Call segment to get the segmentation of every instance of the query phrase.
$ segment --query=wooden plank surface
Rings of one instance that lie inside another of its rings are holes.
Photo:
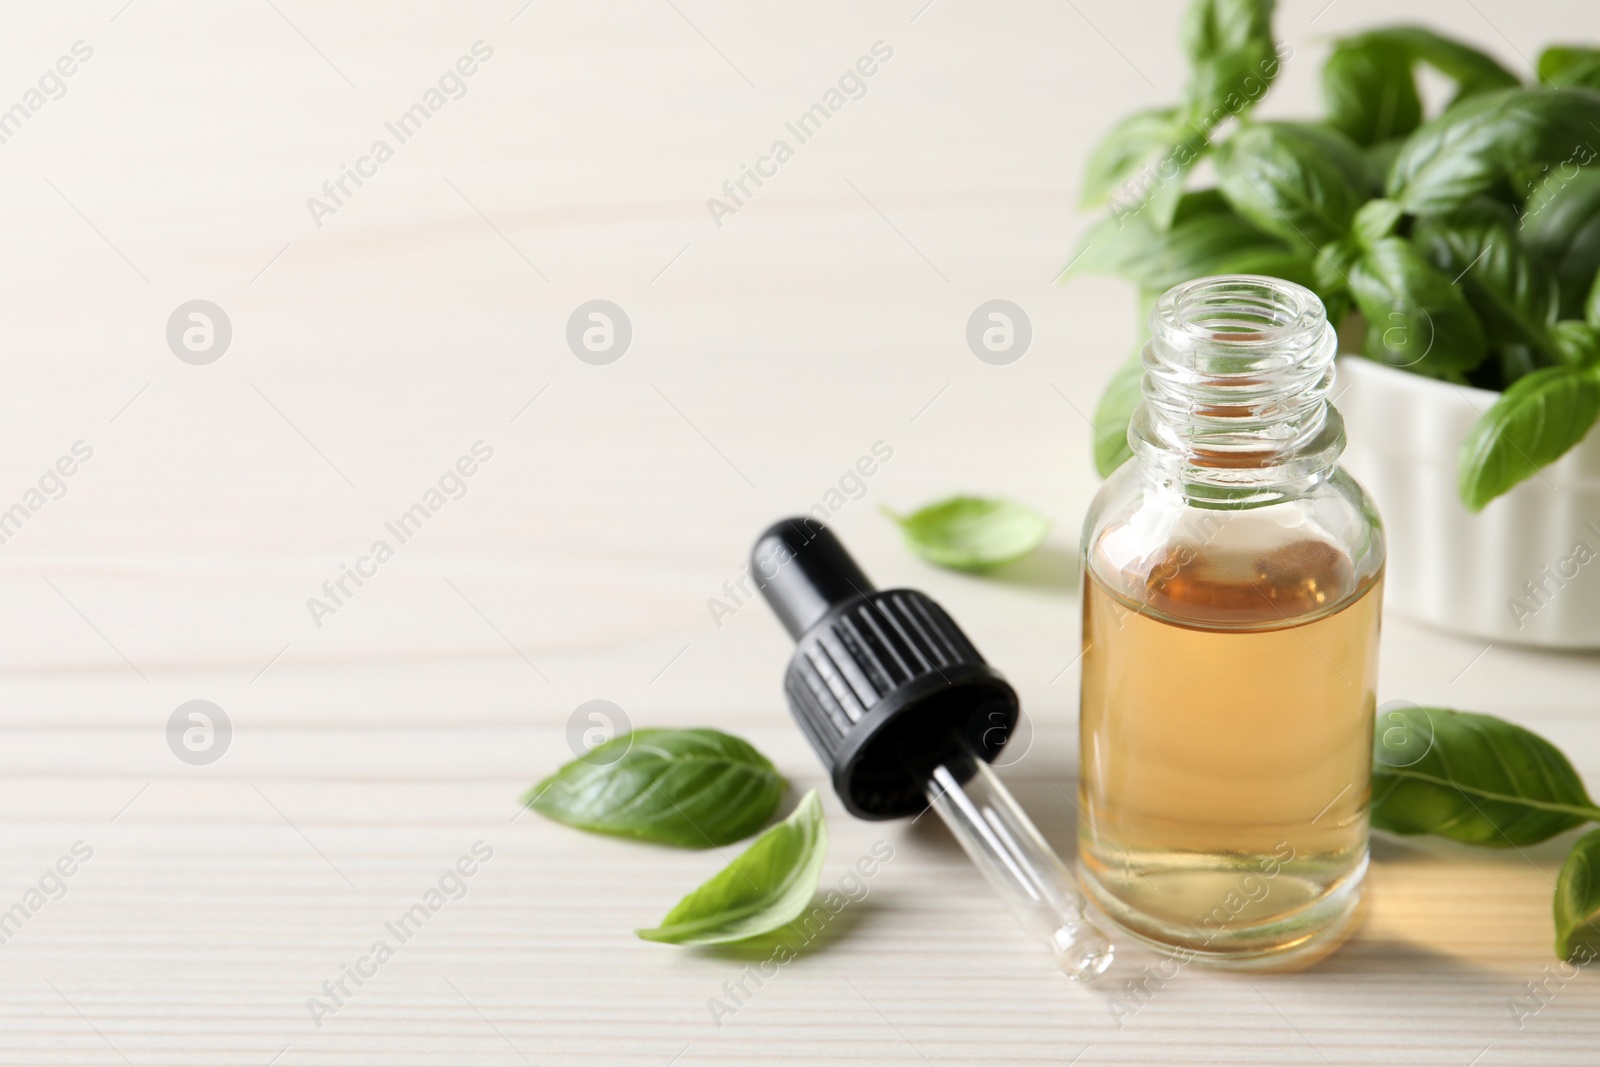
[[[1034,742],[1002,772],[1060,850],[1072,849],[1077,668],[1076,528],[1095,487],[1084,414],[1133,339],[1131,293],[1108,280],[1051,285],[1086,221],[1073,207],[1085,149],[1114,116],[1173,97],[1180,79],[1175,4],[935,4],[485,3],[427,6],[109,2],[7,12],[2,91],[17,98],[80,39],[94,54],[0,149],[8,385],[0,394],[0,511],[82,440],[94,454],[0,549],[0,912],[39,889],[39,907],[0,946],[0,1064],[1173,1064],[1589,1064],[1600,1033],[1595,975],[1560,982],[1520,1027],[1509,1006],[1551,966],[1550,885],[1570,837],[1519,853],[1376,841],[1371,913],[1352,944],[1309,973],[1248,978],[1185,969],[1130,1013],[1125,986],[1153,959],[1131,951],[1100,990],[1075,989],[1020,935],[939,826],[853,822],[829,794],[828,883],[882,839],[895,853],[816,950],[786,966],[718,1021],[708,1007],[752,960],[647,944],[632,937],[727,858],[588,837],[518,811],[518,792],[568,756],[567,720],[584,700],[614,700],[634,725],[717,725],[767,751],[799,792],[826,784],[780,701],[787,641],[762,605],[711,615],[766,522],[821,501],[879,441],[893,456],[841,498],[832,520],[880,585],[913,584],[939,598],[1024,695]],[[1485,646],[1385,619],[1381,697],[1493,711],[1541,730],[1600,783],[1595,658]],[[1041,556],[994,581],[937,572],[911,559],[878,511],[964,490],[1010,495],[1047,511],[1058,525]],[[1462,33],[1516,65],[1548,39],[1598,37],[1593,11],[1571,3],[1438,2],[1405,15]],[[894,48],[867,85],[719,228],[705,206],[878,40]],[[305,205],[481,39],[494,55],[319,228]],[[1274,112],[1310,113],[1327,38],[1398,14],[1369,0],[1285,4],[1278,28],[1295,47]],[[306,606],[480,440],[494,454],[367,583],[319,620]],[[331,1016],[314,1020],[307,1006],[478,843],[493,856]],[[1027,357],[1001,368],[974,359],[963,336],[972,309],[997,296],[1023,305],[1035,330]],[[635,332],[625,357],[605,367],[577,360],[563,339],[572,309],[597,297],[623,305]],[[174,307],[198,297],[219,303],[234,327],[230,350],[207,367],[176,360],[163,334]],[[192,767],[167,748],[168,716],[194,698],[222,706],[234,733],[222,760]],[[70,878],[44,878],[81,841]]]

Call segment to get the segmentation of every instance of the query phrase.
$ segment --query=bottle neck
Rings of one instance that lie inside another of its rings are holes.
[[[1301,286],[1274,278],[1241,275],[1204,278],[1172,288],[1160,298],[1150,318],[1151,338],[1143,350],[1143,399],[1130,424],[1129,439],[1139,463],[1156,479],[1180,485],[1190,497],[1237,502],[1278,498],[1289,485],[1331,469],[1345,446],[1342,419],[1326,398],[1333,382],[1337,339],[1318,297]]]

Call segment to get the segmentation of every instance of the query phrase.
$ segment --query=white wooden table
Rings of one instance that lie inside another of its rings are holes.
[[[1071,987],[1019,933],[939,826],[854,823],[829,794],[829,883],[881,838],[896,852],[824,947],[790,964],[715,1026],[707,1006],[750,961],[634,939],[726,858],[589,837],[518,811],[517,794],[568,757],[567,719],[584,700],[614,700],[636,725],[714,725],[751,739],[801,790],[826,786],[779,696],[787,640],[762,605],[713,621],[709,608],[765,523],[818,502],[877,441],[894,453],[831,520],[879,583],[919,585],[946,605],[1023,694],[1036,739],[1003,773],[1058,847],[1071,850],[1077,671],[1076,526],[1094,489],[1084,414],[1133,339],[1131,293],[1110,280],[1050,285],[1086,221],[1073,206],[1085,149],[1114,116],[1173,97],[1179,80],[1175,3],[722,5],[686,0],[589,5],[547,0],[416,6],[97,0],[5,13],[3,110],[82,41],[93,52],[0,146],[6,388],[0,392],[0,512],[22,502],[28,515],[0,546],[0,912],[22,903],[0,946],[0,1061],[9,1064],[358,1064],[1143,1063],[1588,1064],[1600,1035],[1596,976],[1573,978],[1518,1030],[1508,1006],[1551,963],[1549,899],[1564,840],[1520,854],[1377,840],[1371,915],[1353,943],[1310,973],[1249,979],[1186,970],[1117,1025],[1108,996]],[[1595,660],[1478,645],[1386,620],[1382,696],[1495,712],[1540,729],[1600,784]],[[962,490],[1009,495],[1047,511],[1059,525],[1041,556],[996,581],[940,573],[910,558],[879,512]],[[1404,14],[1464,33],[1514,63],[1548,39],[1600,37],[1593,13],[1577,3],[1437,0]],[[1278,28],[1295,47],[1273,110],[1309,113],[1325,38],[1397,14],[1371,0],[1287,4]],[[706,205],[881,40],[894,52],[826,124],[716,226]],[[371,577],[315,622],[307,605],[480,440],[494,455]],[[493,857],[325,1019],[307,1008],[479,841]],[[1024,306],[1035,336],[1019,363],[991,367],[966,349],[966,317],[995,297]],[[624,357],[605,367],[579,361],[563,339],[572,310],[594,298],[622,305],[634,332]],[[179,361],[163,334],[175,307],[201,298],[225,310],[233,340],[208,366]],[[190,766],[167,747],[168,717],[196,698],[223,708],[234,732],[220,761]],[[405,143],[385,130],[481,40],[491,54]],[[93,453],[29,512],[27,490],[80,440]],[[344,165],[368,171],[316,225],[306,204]],[[393,158],[361,163],[383,137]]]

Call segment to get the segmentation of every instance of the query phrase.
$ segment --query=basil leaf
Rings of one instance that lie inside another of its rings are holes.
[[[1590,323],[1573,320],[1564,320],[1556,323],[1551,330],[1553,343],[1562,362],[1575,367],[1590,368],[1600,367],[1600,329]]]
[[[817,888],[827,848],[827,830],[818,794],[809,790],[789,818],[766,831],[726,867],[680,901],[655,928],[635,931],[644,940],[676,944],[705,945],[738,941],[772,931],[796,919],[810,903]]]
[[[1192,66],[1198,68],[1220,56],[1258,49],[1263,45],[1272,50],[1271,20],[1275,6],[1273,0],[1195,0],[1186,10],[1180,25],[1180,39]]]
[[[1551,46],[1541,54],[1537,63],[1538,76],[1541,83],[1554,86],[1582,86],[1600,90],[1600,50],[1578,46]]]
[[[1186,127],[1201,132],[1199,145],[1203,151],[1211,131],[1229,119],[1245,117],[1263,97],[1281,69],[1271,30],[1274,0],[1196,0],[1187,9],[1179,32],[1190,62],[1191,76],[1185,88],[1183,109]]]
[[[1457,94],[1450,106],[1454,107],[1465,99],[1481,93],[1519,86],[1519,78],[1485,53],[1454,39],[1417,26],[1397,26],[1370,32],[1352,40],[1393,44],[1406,50],[1414,59],[1427,64],[1457,84]]]
[[[1194,66],[1193,76],[1185,91],[1186,110],[1193,127],[1210,133],[1230,117],[1240,118],[1248,114],[1265,94],[1281,67],[1270,40],[1263,39],[1247,43],[1238,50],[1214,56]]]
[[[1232,209],[1218,189],[1206,188],[1186,192],[1175,206],[1173,225],[1209,214],[1233,214]]]
[[[1393,40],[1357,39],[1338,42],[1322,70],[1322,87],[1329,123],[1359,145],[1368,146],[1384,140],[1407,135],[1421,123],[1422,105],[1416,88],[1411,51]]]
[[[1553,907],[1556,932],[1556,954],[1561,961],[1570,961],[1577,955],[1583,963],[1592,960],[1600,950],[1600,830],[1595,830],[1578,839],[1563,865],[1557,880]]]
[[[1557,164],[1589,149],[1587,140],[1595,135],[1592,123],[1600,122],[1600,91],[1581,88],[1509,89],[1477,96],[1420,127],[1409,138],[1388,172],[1387,195],[1401,202],[1408,212],[1419,215],[1445,212],[1459,208],[1474,197],[1487,192],[1521,168],[1543,164]]]
[[[1431,265],[1402,237],[1385,237],[1363,251],[1347,268],[1351,292],[1369,325],[1363,353],[1370,358],[1432,377],[1458,382],[1482,362],[1488,348],[1482,327],[1458,286]]]
[[[1470,432],[1459,455],[1458,493],[1469,510],[1480,511],[1488,502],[1556,460],[1585,437],[1600,416],[1600,382],[1590,370],[1568,366],[1558,366],[1541,369],[1514,381]]]
[[[525,793],[523,803],[549,818],[580,829],[690,848],[724,845],[747,837],[767,821],[779,802],[786,782],[765,757],[743,740],[712,729],[640,729],[613,738],[566,765]]]
[[[1267,274],[1306,284],[1312,279],[1312,263],[1302,254],[1291,251],[1284,243],[1237,215],[1224,203],[1219,210],[1186,207],[1195,194],[1187,194],[1179,204],[1170,228],[1162,230],[1143,219],[1121,220],[1109,218],[1096,225],[1086,237],[1072,268],[1075,272],[1112,273],[1159,292],[1191,279],[1208,275],[1242,273]]]
[[[1325,124],[1310,122],[1280,122],[1275,124],[1285,132],[1306,142],[1315,150],[1319,151],[1345,175],[1347,179],[1367,197],[1376,197],[1382,194],[1384,173],[1374,169],[1364,148],[1356,144],[1341,132]]]
[[[1127,437],[1128,425],[1134,410],[1142,400],[1143,364],[1137,353],[1115,371],[1100,398],[1093,416],[1094,441],[1093,451],[1096,468],[1102,478],[1107,477],[1132,456],[1132,450]]]
[[[1559,312],[1559,294],[1554,281],[1520,241],[1516,219],[1509,207],[1482,196],[1448,215],[1419,218],[1411,234],[1412,243],[1433,265],[1463,286],[1491,344],[1526,344],[1541,354],[1538,364],[1549,365],[1557,359],[1550,332]]]
[[[1170,148],[1177,139],[1177,109],[1169,108],[1137,112],[1124,118],[1105,135],[1090,155],[1086,168],[1080,206],[1086,208],[1101,204],[1159,150]]]
[[[1502,391],[1515,381],[1552,362],[1550,358],[1521,343],[1500,343],[1494,352],[1495,363],[1485,362],[1469,378],[1469,382],[1481,388]]]
[[[1358,149],[1333,131],[1310,132],[1306,127],[1287,123],[1261,123],[1248,126],[1217,148],[1215,157],[1221,191],[1240,216],[1309,255],[1322,245],[1347,234],[1356,211],[1366,197],[1351,176],[1366,171]],[[1328,151],[1330,143],[1342,145],[1334,154]]]
[[[1381,198],[1368,201],[1355,214],[1352,224],[1353,233],[1362,246],[1371,247],[1382,239],[1391,235],[1403,214],[1401,206],[1393,201]]]
[[[1559,286],[1561,318],[1576,318],[1583,314],[1583,303],[1600,268],[1600,171],[1580,166],[1581,159],[1561,162],[1544,182],[1530,192],[1521,214],[1521,235],[1527,247],[1548,266]]]
[[[1504,847],[1534,844],[1599,816],[1575,770],[1558,749],[1533,732],[1492,716],[1437,708],[1409,707],[1381,712],[1376,725],[1374,747],[1372,826],[1399,834],[1430,833],[1469,844]]]
[[[1045,517],[1021,505],[1002,500],[964,496],[956,496],[920,509],[909,516],[902,517],[886,510],[886,514],[899,524],[908,546],[919,556],[937,565],[953,569],[971,571],[987,569],[1017,560],[1031,553],[1043,544],[1052,523]]]
[[[1313,262],[1315,283],[1313,287],[1319,293],[1348,291],[1350,273],[1356,262],[1366,252],[1366,246],[1354,236],[1334,240],[1322,246]]]

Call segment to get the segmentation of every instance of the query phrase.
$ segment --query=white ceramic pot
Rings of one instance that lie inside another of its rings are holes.
[[[1554,648],[1600,648],[1600,432],[1594,432],[1556,463],[1497,498],[1478,514],[1469,513],[1457,495],[1457,455],[1471,427],[1498,397],[1497,393],[1443,383],[1352,355],[1339,359],[1336,405],[1346,420],[1348,443],[1342,462],[1372,495],[1382,513],[1389,549],[1384,606],[1404,617],[1477,638]]]

